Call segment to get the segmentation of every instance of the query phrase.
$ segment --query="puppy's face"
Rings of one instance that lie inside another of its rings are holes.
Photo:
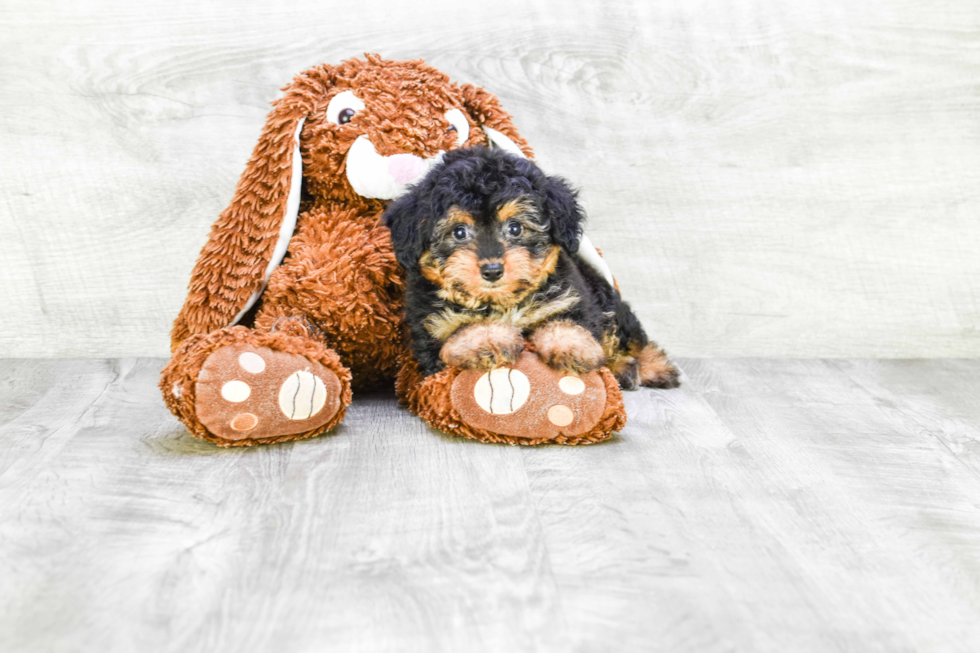
[[[490,305],[501,308],[508,308],[518,303],[539,287],[555,268],[560,250],[559,246],[552,241],[549,221],[538,207],[540,203],[534,197],[526,195],[496,205],[488,201],[481,210],[465,210],[458,205],[452,205],[445,214],[434,221],[419,261],[419,268],[423,276],[439,288],[439,295],[445,299],[470,308]]]
[[[474,147],[452,150],[424,179],[387,207],[383,222],[390,228],[392,243],[398,262],[409,273],[411,294],[416,273],[435,286],[438,297],[474,310],[489,306],[506,309],[515,306],[541,286],[556,266],[561,252],[575,253],[578,248],[584,215],[576,200],[576,192],[560,177],[546,176],[533,162],[498,149]]]

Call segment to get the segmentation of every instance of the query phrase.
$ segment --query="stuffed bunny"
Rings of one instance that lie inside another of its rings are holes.
[[[319,65],[298,75],[275,102],[229,207],[218,218],[193,270],[188,295],[172,330],[172,359],[163,371],[160,386],[167,406],[194,435],[222,446],[256,445],[310,437],[327,432],[342,420],[355,388],[375,387],[395,381],[399,399],[431,425],[450,433],[482,440],[521,444],[597,442],[626,424],[619,386],[607,368],[597,370],[570,384],[526,350],[512,369],[487,372],[449,368],[423,379],[409,352],[403,321],[403,277],[381,218],[385,205],[428,171],[450,149],[481,144],[529,157],[533,154],[493,95],[473,85],[457,84],[422,61],[388,61],[371,54],[335,65]],[[608,269],[586,238],[579,254],[608,277]]]

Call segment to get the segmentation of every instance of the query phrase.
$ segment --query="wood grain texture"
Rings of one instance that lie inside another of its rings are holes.
[[[228,202],[276,90],[308,65],[377,51],[390,58],[423,57],[458,80],[482,84],[499,95],[546,168],[582,186],[593,241],[607,253],[627,296],[658,339],[677,355],[828,357],[977,356],[980,352],[980,221],[980,92],[980,10],[973,0],[922,3],[905,0],[798,2],[789,0],[550,2],[397,2],[187,3],[57,0],[46,3],[6,1],[0,24],[5,53],[0,62],[0,252],[0,356],[167,355],[169,326],[181,303],[191,267],[213,220]]]
[[[980,639],[980,479],[975,458],[980,442],[980,361],[685,360],[682,389],[626,393],[629,426],[611,441],[590,447],[517,448],[450,439],[425,428],[386,394],[359,396],[336,433],[311,440],[244,450],[223,450],[192,438],[162,407],[155,386],[163,360],[0,361],[4,393],[0,413],[0,649],[5,653],[71,651],[522,651],[969,652]]]

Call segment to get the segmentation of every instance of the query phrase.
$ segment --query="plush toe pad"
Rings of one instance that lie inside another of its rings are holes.
[[[471,426],[502,435],[529,439],[552,438],[562,435],[573,436],[584,434],[592,428],[601,417],[606,403],[606,389],[600,374],[595,372],[580,376],[572,376],[550,369],[533,353],[523,352],[514,368],[497,368],[490,372],[471,370],[460,373],[453,382],[451,400],[461,418]]]
[[[198,377],[195,406],[198,419],[212,433],[227,440],[260,439],[307,432],[323,425],[335,415],[340,407],[341,382],[334,373],[319,363],[311,361],[302,356],[249,345],[232,345],[218,349],[208,357]]]

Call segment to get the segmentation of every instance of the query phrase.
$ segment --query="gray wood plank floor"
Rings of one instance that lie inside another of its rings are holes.
[[[629,426],[614,441],[588,448],[490,446],[451,439],[429,430],[384,394],[360,396],[336,434],[309,441],[247,450],[222,450],[191,438],[163,407],[155,386],[162,359],[0,361],[0,651],[944,651],[977,651],[980,634],[980,361],[756,360],[682,360],[686,383],[680,390],[628,392]]]

